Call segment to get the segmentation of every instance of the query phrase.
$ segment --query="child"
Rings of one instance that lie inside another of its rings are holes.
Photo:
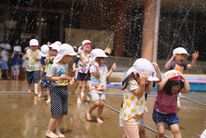
[[[102,114],[104,105],[105,98],[105,94],[104,90],[106,90],[106,78],[110,76],[112,72],[116,69],[116,63],[114,63],[109,71],[108,71],[106,66],[104,63],[105,59],[107,56],[103,50],[101,49],[94,49],[92,52],[93,57],[95,61],[94,62],[92,66],[91,64],[90,71],[91,75],[90,92],[91,97],[93,102],[88,111],[87,112],[87,119],[88,121],[92,120],[92,113],[95,108],[98,107],[97,117],[96,119],[98,123],[102,124],[103,122],[100,118]]]
[[[72,56],[75,56],[76,54],[71,46],[67,44],[63,44],[59,52],[55,58],[54,57],[54,62],[49,69],[47,73],[47,80],[52,82],[51,83],[50,91],[51,97],[51,113],[52,117],[50,120],[47,132],[46,131],[46,136],[49,137],[56,137],[54,138],[61,137],[65,137],[62,133],[61,135],[60,128],[62,123],[63,117],[64,114],[65,116],[68,112],[68,95],[67,88],[68,82],[69,80],[71,85],[75,79],[68,76],[68,65],[72,59]],[[54,128],[56,124],[56,134],[52,133]]]
[[[124,100],[123,101],[123,106],[120,112],[121,119],[122,119],[124,129],[126,137],[130,138],[131,137],[139,138],[139,133],[140,115],[143,115],[148,110],[147,108],[147,104],[145,98],[145,92],[147,93],[151,92],[153,83],[153,81],[158,81],[160,80],[156,77],[156,73],[152,63],[147,60],[143,58],[141,58],[136,60],[132,67],[127,71],[126,78],[122,81],[123,89]]]
[[[36,97],[38,94],[38,88],[39,78],[40,62],[41,57],[40,52],[37,48],[39,45],[39,44],[38,40],[34,39],[31,39],[29,43],[30,47],[29,48],[26,52],[26,59],[28,60],[26,68],[27,74],[27,80],[29,88],[28,92],[31,92],[32,84],[32,80],[34,84],[34,90]]]
[[[90,53],[93,47],[93,43],[92,42],[88,40],[84,40],[82,43],[82,47],[80,48],[78,52],[79,58],[77,65],[77,73],[78,71],[77,76],[77,82],[78,80],[77,88],[76,93],[77,91],[77,103],[80,104],[81,102],[81,91],[83,87],[83,82],[85,86],[85,94],[87,101],[90,101],[90,97],[88,95],[89,90],[88,81],[90,79],[89,77],[87,81],[86,79],[85,81],[85,78],[87,75],[89,69],[91,57]],[[82,93],[82,99],[83,97],[84,93],[83,95]]]
[[[48,91],[50,90],[46,88],[48,88],[50,83],[49,81],[46,81],[45,67],[46,65],[45,61],[47,56],[48,56],[49,52],[49,48],[48,46],[44,44],[45,45],[42,45],[40,49],[41,49],[41,54],[40,52],[41,56],[41,59],[40,64],[41,62],[40,73],[40,78],[39,76],[40,82],[40,91],[38,95],[38,97],[41,97],[42,95],[42,93],[45,87]],[[45,82],[42,82],[43,81]]]
[[[4,48],[1,53],[1,65],[2,73],[5,74],[5,78],[8,79],[10,79],[9,72],[8,62],[9,56],[9,51],[11,48],[12,47],[8,44],[4,44]]]
[[[166,62],[165,69],[169,70],[173,70],[173,69],[181,72],[182,74],[184,70],[193,69],[196,63],[196,61],[199,56],[199,52],[197,51],[195,51],[192,55],[192,59],[191,64],[187,64],[186,62],[187,58],[189,55],[186,50],[182,47],[179,47],[173,50],[173,55],[167,63]],[[178,96],[178,101],[177,99],[178,105],[178,106],[179,111],[181,107],[180,100],[181,92]]]
[[[179,119],[176,114],[178,110],[177,105],[177,96],[179,92],[184,93],[188,92],[190,91],[190,87],[188,82],[186,78],[180,72],[175,70],[172,70],[165,73],[165,77],[158,85],[157,89],[157,93],[156,100],[154,104],[154,109],[152,117],[155,123],[156,123],[158,134],[157,132],[157,137],[160,138],[164,136],[165,126],[164,128],[164,123],[168,123],[167,124],[170,128],[175,138],[180,138],[181,136],[180,130],[179,127]]]
[[[184,70],[189,69],[189,70],[194,68],[194,67],[196,63],[196,61],[199,56],[199,52],[197,51],[195,51],[192,55],[192,59],[191,64],[187,64],[186,62],[187,58],[189,55],[185,49],[181,47],[179,47],[173,50],[173,55],[165,65],[165,69],[170,70],[174,69],[175,70],[180,71],[182,74]]]
[[[11,67],[12,65],[12,75],[14,78],[14,80],[18,80],[19,78],[20,71],[20,67],[23,55],[24,55],[21,51],[21,46],[16,46],[15,45],[14,50],[11,56],[12,62]]]
[[[26,54],[25,54],[24,54],[22,58],[23,62],[22,63],[22,67],[24,74],[23,72],[24,76],[24,80],[25,79],[26,71],[26,67],[28,60],[26,58]],[[26,52],[29,48],[30,47],[25,47],[24,50],[25,53],[26,53]]]

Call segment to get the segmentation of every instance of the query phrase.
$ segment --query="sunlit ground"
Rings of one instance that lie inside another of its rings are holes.
[[[27,94],[27,86],[25,81],[20,81],[16,84],[11,81],[0,81],[1,86],[0,103],[1,103],[0,110],[1,123],[0,136],[7,138],[17,138],[28,137],[32,138],[41,137],[45,138],[45,133],[47,129],[50,117],[50,109],[49,105],[45,103],[45,98],[36,98],[33,94]],[[104,108],[103,117],[104,121],[104,125],[98,125],[96,121],[88,122],[86,120],[86,111],[90,104],[84,103],[78,106],[77,107],[76,100],[76,95],[70,92],[69,99],[69,114],[64,118],[64,122],[62,131],[67,137],[82,138],[118,138],[122,136],[123,132],[123,128],[119,126],[119,117],[118,113],[114,111],[107,107]],[[183,99],[181,101],[182,107],[178,114],[180,121],[180,127],[183,138],[198,137],[206,127],[206,107],[190,101]],[[106,104],[118,110],[120,109],[120,105],[122,100],[121,89],[109,88],[107,91]],[[152,129],[156,130],[155,124],[152,119],[152,111],[153,105],[155,98],[156,92],[152,92],[148,98],[148,104],[149,112],[145,114],[145,122],[146,126]],[[196,92],[192,92],[192,93],[185,95],[191,98],[204,104],[206,104],[205,97],[206,99],[206,93],[202,92],[200,93]],[[155,133],[148,129],[146,129],[147,136],[153,138],[155,135]],[[171,132],[167,129],[165,134],[170,137],[172,137]],[[69,91],[73,91],[76,89],[72,86]],[[93,114],[93,118],[95,119],[96,114],[96,110]],[[113,94],[118,94],[116,95],[110,95]]]

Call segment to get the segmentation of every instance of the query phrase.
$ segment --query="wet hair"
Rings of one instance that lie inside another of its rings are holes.
[[[128,75],[122,82],[122,90],[126,89],[127,86],[129,81],[133,79],[137,79],[135,77],[135,75],[132,71],[131,75]],[[138,75],[138,74],[137,73],[137,75]]]
[[[172,87],[178,85],[180,86],[180,91],[183,87],[184,89],[184,82],[181,80],[170,81],[168,80],[163,89],[164,90],[166,94],[171,95],[169,96],[173,95],[172,91]]]

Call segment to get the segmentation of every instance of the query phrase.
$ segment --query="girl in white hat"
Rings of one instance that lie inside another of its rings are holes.
[[[19,79],[20,71],[20,66],[22,61],[22,57],[25,55],[21,52],[21,46],[15,46],[13,52],[11,56],[12,62],[11,66],[12,68],[12,75],[15,80],[18,80]]]
[[[46,135],[48,137],[56,138],[59,137],[66,137],[60,132],[60,128],[63,120],[63,116],[68,114],[68,92],[67,87],[68,83],[72,84],[74,82],[74,78],[69,77],[68,74],[68,65],[71,61],[73,56],[77,55],[76,54],[71,46],[67,44],[63,44],[56,57],[54,58],[53,63],[49,69],[47,73],[47,77],[46,77],[48,81],[51,81],[50,91],[51,99],[51,117]],[[53,130],[56,125],[56,133],[53,133]]]
[[[199,58],[199,53],[200,52],[196,51],[192,54],[192,60],[190,64],[187,64],[186,61],[189,55],[186,50],[186,49],[182,47],[178,47],[173,50],[173,54],[172,56],[165,65],[165,69],[170,70],[176,70],[181,72],[182,74],[184,71],[185,70],[189,70],[193,69],[196,63],[198,56]],[[177,102],[178,104],[178,108],[180,111],[181,107],[180,101],[181,93],[178,94],[178,98]]]
[[[90,97],[88,96],[89,88],[89,83],[90,77],[87,77],[91,61],[91,57],[90,53],[93,47],[93,43],[92,42],[88,40],[84,40],[82,43],[82,45],[78,50],[79,59],[77,63],[77,82],[78,80],[77,87],[77,91],[76,89],[77,95],[77,102],[79,105],[82,101],[85,95],[87,101],[90,101]],[[82,91],[84,86],[84,91]],[[75,71],[75,69],[72,70]]]
[[[93,65],[91,65],[90,69],[91,77],[90,88],[90,92],[91,98],[93,102],[88,111],[87,112],[87,119],[88,121],[92,120],[92,113],[95,108],[98,108],[97,114],[97,118],[96,119],[98,123],[103,123],[103,120],[102,122],[101,117],[103,110],[105,99],[105,92],[104,92],[106,89],[106,78],[110,76],[112,72],[116,69],[116,64],[114,63],[109,71],[108,71],[106,66],[104,63],[105,59],[107,56],[103,50],[101,49],[95,49],[91,51],[94,60]]]
[[[159,81],[160,75],[160,73],[158,73],[158,77],[156,76],[156,72],[154,67],[153,67],[152,63],[145,59],[141,58],[136,60],[132,67],[127,71],[126,76],[122,83],[123,89],[122,87],[124,97],[123,102],[123,107],[122,107],[120,112],[120,116],[122,120],[125,133],[126,137],[131,138],[139,138],[140,118],[141,114],[142,115],[149,110],[147,108],[147,103],[145,97],[145,92],[150,93],[152,89],[153,81]]]

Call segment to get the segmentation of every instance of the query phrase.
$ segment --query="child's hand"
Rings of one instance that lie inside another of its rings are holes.
[[[69,84],[72,85],[75,81],[75,77],[74,77],[70,80]]]
[[[95,60],[93,63],[94,66],[99,67],[99,65]]]
[[[160,68],[159,67],[157,63],[152,63],[153,66],[156,71]]]
[[[147,72],[142,72],[144,73],[140,74],[140,78],[141,82],[145,83],[147,80],[149,76]]]
[[[192,59],[196,59],[195,60],[199,57],[199,52],[197,51],[195,51],[192,55]]]
[[[66,74],[62,74],[60,77],[60,80],[68,80],[68,76]]]
[[[107,47],[106,48],[104,51],[106,53],[110,55],[112,51],[111,48]]]
[[[114,62],[111,68],[113,72],[116,68],[116,63]]]
[[[170,72],[170,74],[169,72],[165,78],[169,78],[168,79],[175,77],[177,74],[176,72]],[[180,74],[181,73],[178,74],[179,76]]]

